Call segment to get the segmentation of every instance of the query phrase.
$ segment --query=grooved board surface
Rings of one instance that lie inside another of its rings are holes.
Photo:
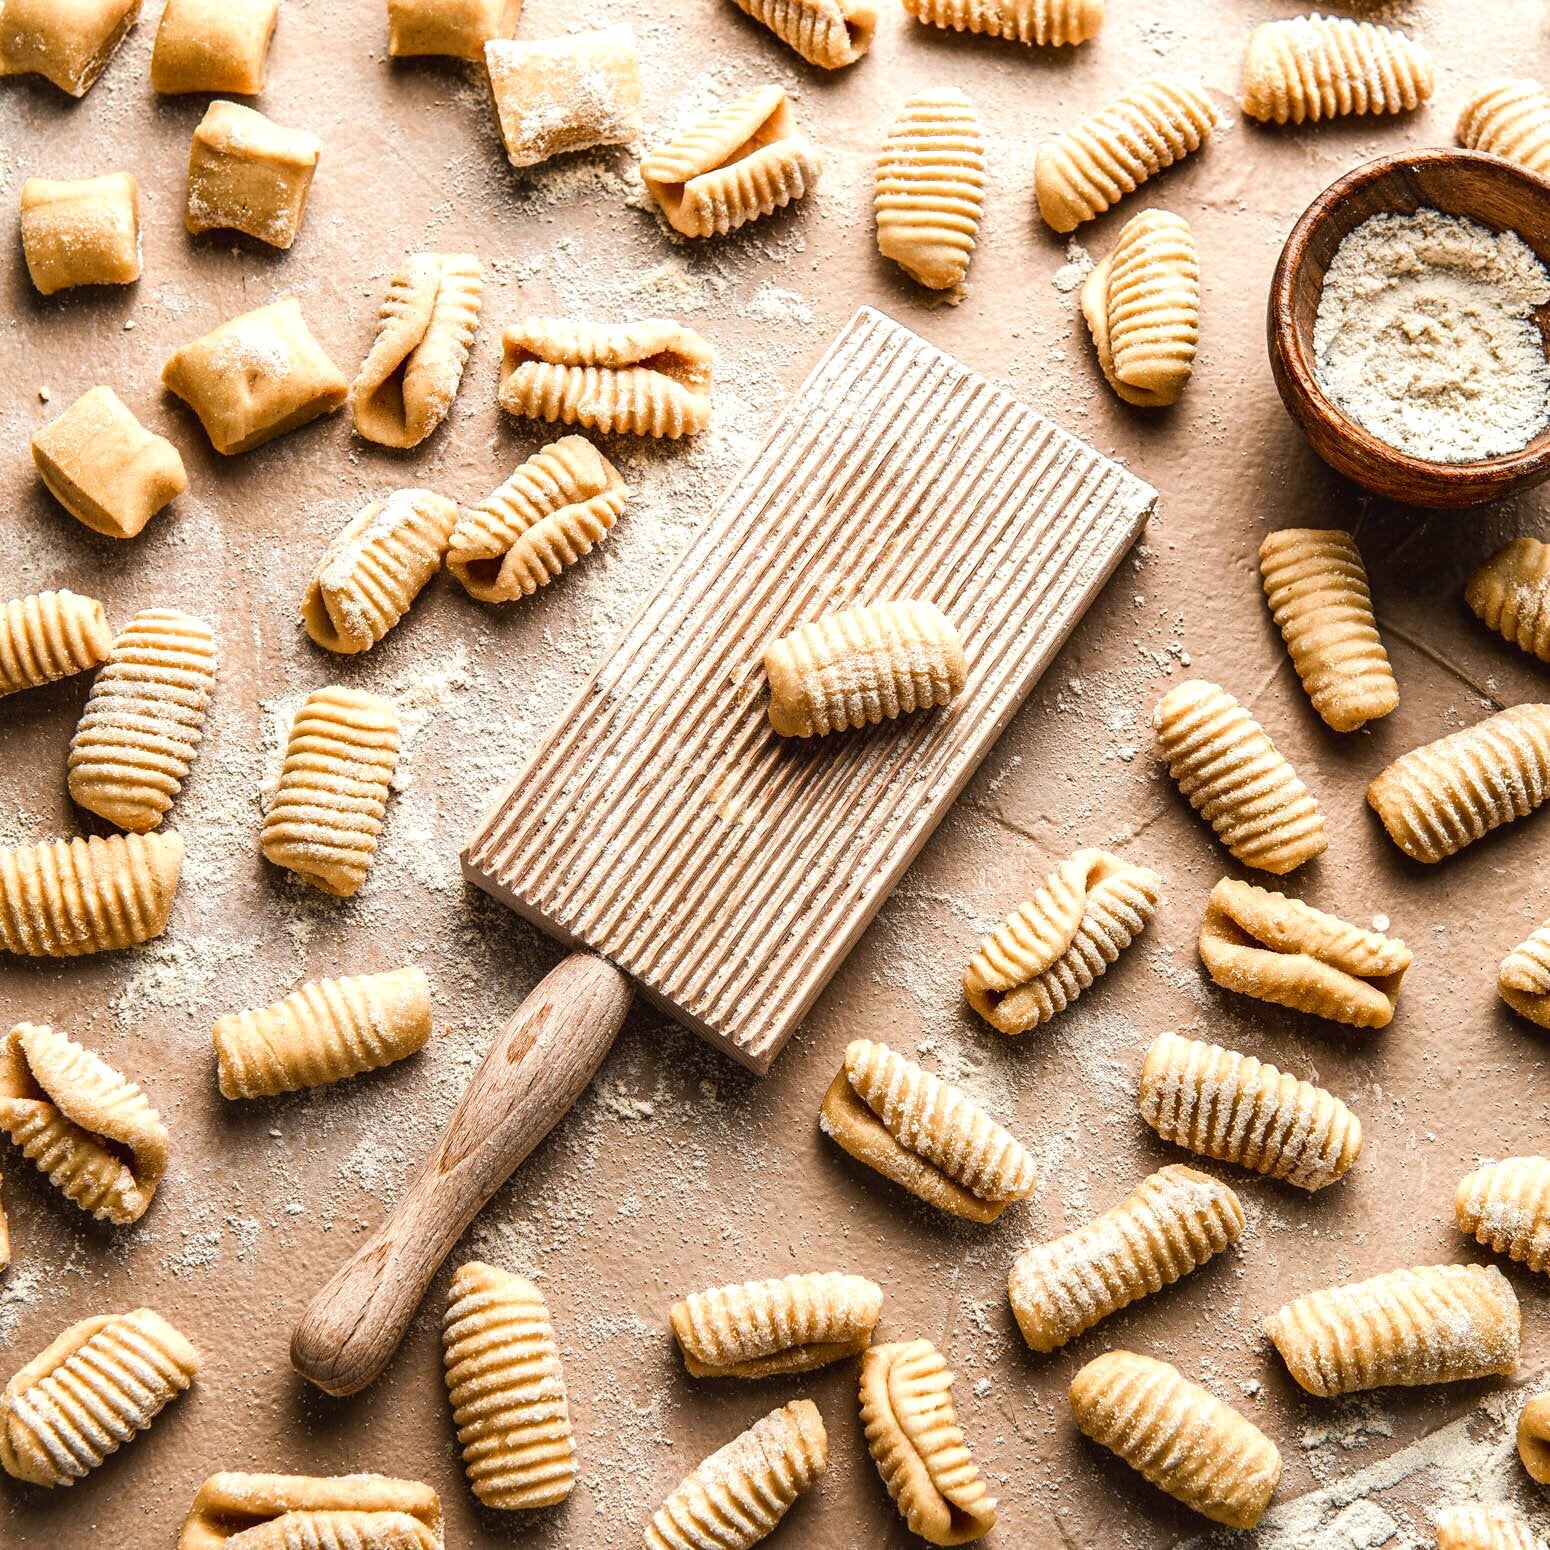
[[[562,940],[606,955],[654,1002],[758,1071],[766,1069],[1129,547],[1156,501],[1150,487],[890,318],[864,307],[828,350],[700,536],[690,545],[486,820],[462,857],[466,876]],[[961,631],[970,667],[965,692],[949,707],[826,739],[782,740],[768,726],[761,655],[768,641],[831,609],[891,598],[931,599]]]

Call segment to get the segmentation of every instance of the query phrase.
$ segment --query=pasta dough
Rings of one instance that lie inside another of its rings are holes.
[[[1516,1012],[1542,1027],[1550,1027],[1550,922],[1547,922],[1505,956],[1500,968],[1498,986],[1501,997]]]
[[[0,11],[0,75],[39,74],[73,97],[80,98],[92,87],[140,15],[140,0],[6,0]]]
[[[1483,623],[1512,645],[1550,664],[1550,545],[1529,537],[1520,537],[1508,543],[1474,573],[1466,588],[1466,601]]]
[[[1105,0],[904,0],[905,10],[919,22],[947,30],[989,35],[1020,43],[1041,46],[1077,45],[1097,36],[1105,16]]]
[[[1455,1209],[1460,1230],[1489,1248],[1540,1273],[1550,1269],[1550,1158],[1539,1156],[1511,1157],[1476,1169],[1461,1180],[1455,1194]]]
[[[937,1546],[961,1545],[983,1537],[996,1524],[996,1502],[988,1493],[957,1420],[950,1392],[954,1378],[940,1352],[926,1339],[873,1346],[861,1354],[860,1408],[867,1444],[886,1487],[912,1533]]]
[[[1550,1483],[1550,1394],[1541,1394],[1526,1401],[1521,1411],[1516,1431],[1517,1451],[1524,1467],[1532,1479],[1541,1484]]]
[[[1427,50],[1400,31],[1370,22],[1312,14],[1261,24],[1252,33],[1244,62],[1242,100],[1244,114],[1263,122],[1299,124],[1335,116],[1396,113],[1416,109],[1433,94],[1433,67]]]
[[[141,271],[138,186],[132,174],[116,173],[72,182],[30,177],[22,187],[20,225],[24,256],[33,285],[43,295],[87,285],[128,285],[139,279]]]
[[[736,5],[811,64],[832,71],[853,64],[868,51],[875,35],[878,15],[873,0],[733,0]]]
[[[1542,177],[1550,177],[1550,96],[1536,80],[1500,78],[1484,82],[1467,101],[1457,123],[1457,141],[1465,148],[1497,155],[1515,162]]]
[[[92,669],[108,658],[113,639],[102,604],[95,599],[62,589],[10,600],[0,610],[0,697]]]
[[[321,141],[309,132],[280,126],[254,109],[220,100],[211,103],[194,134],[190,152],[186,226],[192,234],[212,230],[237,230],[284,251],[296,240],[321,149]]]
[[[984,938],[964,973],[964,994],[975,1011],[1000,1032],[1015,1036],[1045,1023],[1075,1001],[1142,932],[1155,911],[1161,884],[1156,874],[1100,849],[1081,849],[1061,864],[1029,901],[1015,910],[995,932]]]
[[[151,58],[152,87],[161,94],[210,93],[252,95],[264,90],[267,54],[277,20],[280,0],[168,0],[160,21]]]
[[[178,1550],[320,1550],[442,1550],[442,1514],[438,1493],[420,1482],[368,1474],[329,1477],[223,1472],[208,1477],[198,1489],[178,1539]]]
[[[389,52],[394,57],[442,55],[478,62],[483,61],[485,44],[492,39],[509,39],[516,30],[523,0],[388,0]]]
[[[1488,1506],[1479,1504],[1456,1505],[1440,1511],[1436,1521],[1438,1550],[1544,1550],[1545,1540],[1536,1533],[1529,1521],[1514,1508],[1505,1502]]]

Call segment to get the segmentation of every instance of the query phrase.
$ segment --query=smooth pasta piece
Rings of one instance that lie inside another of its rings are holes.
[[[197,1350],[178,1330],[151,1309],[142,1307],[129,1312],[91,1317],[72,1325],[10,1379],[0,1397],[0,1465],[14,1478],[45,1487],[71,1486],[145,1429],[171,1400],[188,1388],[200,1364]]]
[[[1550,795],[1550,704],[1523,704],[1498,713],[1477,724],[1405,754],[1378,775],[1369,785],[1367,799],[1396,845],[1415,861],[1434,864],[1478,841],[1494,829],[1533,813]]]
[[[876,33],[877,13],[873,0],[733,0],[736,5],[811,64],[831,71],[856,63],[869,49]]]
[[[289,249],[297,237],[321,149],[321,141],[311,133],[279,125],[252,108],[219,99],[210,105],[192,137],[185,222],[190,233],[218,230],[238,230],[280,250]]]
[[[950,1394],[954,1378],[940,1352],[926,1339],[873,1346],[862,1353],[859,1388],[861,1417],[869,1449],[890,1495],[912,1533],[938,1546],[962,1545],[983,1537],[995,1525],[997,1503],[988,1491],[959,1426]]]
[[[419,445],[443,422],[457,394],[482,307],[483,267],[475,255],[425,252],[411,255],[393,276],[380,310],[377,337],[350,390],[350,405],[357,432],[371,442],[403,450]]]
[[[843,1064],[824,1096],[819,1125],[843,1150],[929,1204],[959,1217],[982,1222],[994,1221],[1011,1202],[1032,1195],[1037,1183],[1032,1157],[1015,1137],[993,1121],[969,1095],[881,1044],[858,1039],[848,1045]]]
[[[73,97],[82,98],[101,74],[138,18],[141,0],[8,0],[0,9],[0,75],[39,74]]]
[[[9,1226],[4,1207],[3,1200],[0,1200],[0,1272],[9,1266],[11,1255],[11,1248]],[[0,1176],[0,1185],[3,1185],[3,1176]]]
[[[151,59],[151,84],[160,94],[210,93],[252,95],[264,90],[267,54],[277,21],[280,0],[168,0],[159,23]]]
[[[1534,79],[1497,78],[1484,82],[1467,101],[1459,117],[1456,135],[1459,144],[1466,148],[1497,155],[1514,162],[1542,177],[1550,177],[1550,94]]]
[[[1169,1363],[1125,1350],[1107,1352],[1082,1367],[1070,1386],[1069,1401],[1076,1424],[1088,1437],[1113,1452],[1155,1486],[1212,1521],[1236,1528],[1252,1528],[1264,1513],[1280,1479],[1283,1464],[1275,1444],[1238,1411],[1188,1379]]]
[[[709,344],[695,331],[674,321],[658,319],[626,324],[597,324],[553,318],[528,318],[504,331],[499,404],[512,415],[587,427],[606,434],[629,434],[674,439],[703,430],[711,416],[712,356]]]
[[[1036,157],[1035,188],[1041,216],[1055,231],[1065,233],[1104,212],[1143,183],[1201,147],[1219,120],[1201,82],[1187,76],[1158,76],[1139,83],[1096,114],[1041,145]]]
[[[158,827],[187,777],[200,740],[218,663],[213,630],[204,620],[175,609],[156,608],[138,612],[116,639],[107,662],[94,681],[70,748],[67,785],[75,803],[126,830],[143,833]]]
[[[1536,1272],[1550,1271],[1550,1157],[1522,1156],[1487,1164],[1466,1175],[1456,1188],[1455,1207],[1459,1228],[1478,1242]]]
[[[967,679],[967,662],[959,632],[933,603],[911,600],[870,603],[832,613],[802,625],[765,648],[764,665],[770,692],[768,712],[772,729],[783,737],[805,738],[869,726],[898,716],[946,705],[962,692]]]
[[[411,966],[396,970],[306,983],[273,1005],[222,1016],[212,1026],[212,1041],[217,1055],[220,1092],[227,1099],[268,1097],[337,1081],[405,1059],[423,1047],[432,1029],[428,982],[422,970]]]
[[[298,712],[289,735],[280,779],[262,823],[261,848],[265,858],[333,896],[350,897],[363,885],[377,847],[399,751],[400,721],[393,702],[372,693],[331,685],[309,694]]]
[[[1294,528],[1270,533],[1258,551],[1262,582],[1272,613],[1305,692],[1317,713],[1334,731],[1349,732],[1391,713],[1399,704],[1399,691],[1377,627],[1367,573],[1353,536],[1341,530]]]
[[[1297,1383],[1310,1394],[1331,1397],[1387,1386],[1414,1386],[1511,1374],[1518,1360],[1521,1319],[1517,1298],[1505,1276],[1494,1266],[1450,1264],[1392,1271],[1361,1282],[1335,1286],[1302,1296],[1265,1319],[1265,1329]]]
[[[616,468],[583,437],[572,434],[542,448],[517,467],[509,478],[475,507],[462,509],[450,539],[446,560],[448,570],[474,599],[489,603],[507,602],[534,593],[589,552],[606,537],[623,511],[630,492]]]
[[[1218,1161],[1229,1162],[1313,1192],[1339,1180],[1355,1162],[1362,1145],[1361,1124],[1345,1104],[1328,1091],[1222,1046],[1165,1033],[1156,1039],[1146,1055],[1138,1087],[1141,1117],[1166,1141]]]
[[[816,148],[796,130],[795,117],[785,89],[777,84],[755,88],[726,106],[701,115],[669,143],[649,153],[639,164],[644,185],[674,229],[690,238],[723,235],[803,198],[817,182],[821,164]]]
[[[368,1474],[328,1477],[222,1472],[209,1476],[199,1488],[181,1530],[177,1550],[347,1550],[442,1550],[442,1517],[440,1499],[434,1490],[419,1482]]]
[[[108,658],[114,641],[102,604],[95,599],[63,589],[17,598],[0,607],[0,697],[45,684],[92,669]]]
[[[863,1276],[824,1271],[724,1286],[693,1294],[673,1304],[669,1319],[687,1370],[694,1377],[758,1378],[804,1372],[859,1354],[869,1345],[883,1305],[883,1289]]]
[[[485,44],[484,55],[499,127],[509,162],[518,169],[538,165],[557,155],[634,142],[641,137],[639,64],[633,30],[625,24],[534,41],[492,39]]]
[[[1550,1394],[1541,1394],[1526,1401],[1521,1411],[1516,1431],[1517,1450],[1523,1466],[1533,1480],[1542,1484],[1550,1483]]]
[[[1278,875],[1289,873],[1326,850],[1325,824],[1316,801],[1260,724],[1229,692],[1209,681],[1191,679],[1172,687],[1157,704],[1152,719],[1161,754],[1183,795],[1206,820],[1230,854],[1242,864]]]
[[[1503,639],[1544,662],[1550,663],[1550,545],[1527,536],[1510,541],[1475,572],[1466,587],[1466,602],[1486,626],[1501,635]],[[1544,175],[1550,177],[1549,157]]]
[[[1403,941],[1359,928],[1287,896],[1236,879],[1221,879],[1211,893],[1199,940],[1200,955],[1212,979],[1228,990],[1360,1028],[1385,1027],[1392,1020],[1403,978],[1413,959]]]
[[[1230,1187],[1192,1168],[1174,1163],[1149,1176],[1126,1198],[1085,1225],[1048,1242],[1025,1249],[1011,1267],[1008,1299],[1029,1348],[1044,1354],[1062,1346],[1121,1309],[1178,1281],[1238,1240],[1246,1223],[1241,1203]]]
[[[1105,0],[904,0],[905,10],[919,22],[946,30],[986,35],[1039,47],[1078,45],[1098,35],[1105,17]]]
[[[131,284],[141,277],[138,185],[131,173],[117,173],[99,177],[69,181],[29,178],[22,187],[20,224],[24,257],[33,286],[44,296],[78,286]]]
[[[68,957],[126,948],[158,937],[167,925],[182,866],[184,844],[176,833],[160,832],[54,841],[0,850],[0,951],[31,957]]]
[[[1414,110],[1430,98],[1435,81],[1429,52],[1402,32],[1370,22],[1314,14],[1265,23],[1252,32],[1244,64],[1241,103],[1245,114],[1262,122],[1286,125],[1346,115],[1389,114]]]
[[[1060,864],[1035,893],[982,942],[963,974],[964,994],[975,1012],[1003,1034],[1018,1035],[1051,1020],[1093,984],[1144,929],[1155,911],[1162,882],[1154,872],[1099,849],[1082,849]]]
[[[1550,1027],[1550,922],[1546,922],[1506,956],[1500,966],[1498,988],[1502,999],[1516,1012],[1542,1027]]]
[[[890,128],[878,159],[874,200],[878,250],[919,283],[933,290],[948,290],[962,284],[966,278],[983,212],[986,157],[984,133],[971,99],[955,88],[931,88],[915,94],[905,104]]]
[[[455,502],[423,488],[398,491],[363,508],[329,544],[301,602],[301,620],[310,638],[321,647],[339,654],[360,654],[376,644],[402,619],[423,587],[438,570],[460,512]]]
[[[1528,1520],[1508,1503],[1498,1503],[1489,1506],[1478,1504],[1458,1505],[1446,1508],[1437,1515],[1437,1550],[1544,1550],[1546,1541],[1536,1532]]]
[[[461,1265],[453,1279],[443,1325],[445,1379],[468,1479],[476,1497],[487,1507],[512,1510],[551,1506],[567,1498],[578,1473],[564,1378],[552,1323],[540,1290],[531,1281],[475,1260]]]
[[[523,0],[387,0],[389,31],[389,52],[393,57],[446,56],[482,63],[486,43],[493,39],[509,39],[516,30]]]

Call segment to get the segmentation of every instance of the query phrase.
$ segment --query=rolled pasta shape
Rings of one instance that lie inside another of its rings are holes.
[[[1509,159],[1542,177],[1550,177],[1550,97],[1538,81],[1530,79],[1496,78],[1485,82],[1470,96],[1458,119],[1457,139],[1460,146]]]
[[[1537,1534],[1528,1519],[1507,1502],[1487,1505],[1472,1503],[1448,1507],[1439,1513],[1436,1521],[1438,1550],[1543,1550],[1546,1541]]]
[[[1242,111],[1256,120],[1284,125],[1348,115],[1389,114],[1415,110],[1431,96],[1435,79],[1429,51],[1402,32],[1370,22],[1313,14],[1261,24],[1251,35],[1243,68]]]
[[[874,0],[733,0],[739,9],[762,25],[811,64],[831,71],[853,64],[868,51],[876,33],[877,15]]]
[[[1506,956],[1500,966],[1498,986],[1501,997],[1512,1009],[1542,1027],[1550,1027],[1550,922],[1546,922]]]
[[[1482,622],[1509,643],[1543,662],[1550,662],[1550,545],[1527,536],[1510,541],[1474,573],[1466,587],[1466,602]],[[1548,152],[1545,176],[1550,177],[1550,152]]]
[[[225,1471],[209,1476],[198,1489],[179,1536],[178,1550],[354,1550],[442,1550],[442,1505],[436,1491],[419,1482],[372,1474],[320,1477]]]
[[[1482,1244],[1539,1273],[1550,1269],[1550,1157],[1522,1155],[1487,1164],[1466,1175],[1459,1183],[1454,1199],[1459,1229]]]
[[[905,10],[919,22],[945,30],[985,35],[1038,47],[1078,45],[1098,35],[1105,17],[1105,0],[904,0]]]
[[[1516,1444],[1521,1463],[1532,1479],[1541,1484],[1550,1483],[1550,1394],[1541,1394],[1528,1399],[1521,1410],[1516,1430]]]
[[[92,669],[107,659],[112,649],[112,637],[101,602],[64,589],[13,599],[0,608],[0,697]]]

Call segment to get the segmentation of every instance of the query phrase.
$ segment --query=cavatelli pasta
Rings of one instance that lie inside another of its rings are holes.
[[[1487,1164],[1464,1176],[1456,1189],[1455,1206],[1459,1229],[1489,1248],[1540,1273],[1550,1268],[1550,1157],[1522,1155]]]
[[[1275,1066],[1217,1045],[1165,1033],[1152,1043],[1144,1061],[1139,1090],[1140,1115],[1164,1140],[1213,1159],[1236,1164],[1312,1192],[1339,1180],[1355,1161],[1362,1144],[1361,1124],[1345,1104],[1328,1091],[1279,1071]]]
[[[1279,1481],[1283,1464],[1276,1446],[1244,1416],[1162,1360],[1118,1349],[1095,1358],[1080,1370],[1070,1386],[1069,1401],[1075,1422],[1086,1435],[1113,1452],[1154,1485],[1210,1520],[1237,1528],[1252,1528],[1263,1514]]]
[[[1323,820],[1316,801],[1262,727],[1232,695],[1214,683],[1193,678],[1171,688],[1156,705],[1152,721],[1162,755],[1182,793],[1210,824],[1230,853],[1242,864],[1282,876],[1324,852],[1327,844]]]
[[[442,1550],[442,1514],[438,1493],[420,1482],[369,1474],[317,1477],[221,1471],[207,1478],[197,1491],[179,1537],[180,1550],[320,1550]]]
[[[1500,966],[1498,988],[1502,999],[1517,1012],[1542,1027],[1550,1027],[1550,922],[1546,922],[1506,956]]]
[[[1518,1510],[1507,1503],[1485,1504],[1458,1504],[1444,1509],[1437,1516],[1437,1550],[1544,1550],[1545,1541]]]
[[[1051,1241],[1028,1248],[1014,1261],[1009,1280],[1009,1299],[1021,1332],[1031,1349],[1043,1353],[1057,1349],[1117,1311],[1179,1280],[1237,1241],[1246,1225],[1242,1206],[1230,1187],[1192,1168],[1174,1163],[1149,1176],[1126,1198],[1090,1222]]]
[[[113,642],[103,607],[97,600],[62,589],[13,599],[0,608],[0,697],[94,668],[108,658]]]
[[[1253,30],[1245,59],[1242,92],[1243,112],[1258,121],[1285,124],[1345,115],[1384,114],[1414,110],[1432,96],[1433,70],[1428,50],[1398,30],[1363,21],[1314,14],[1265,23]]]
[[[1526,1401],[1521,1411],[1516,1431],[1516,1443],[1520,1460],[1531,1478],[1542,1484],[1550,1483],[1550,1394],[1540,1394]]]
[[[1482,622],[1509,642],[1543,662],[1550,662],[1550,545],[1529,537],[1519,537],[1508,543],[1475,572],[1466,587],[1465,600]],[[1550,149],[1547,150],[1546,176],[1550,176]]]
[[[1274,619],[1305,691],[1316,712],[1334,731],[1349,732],[1391,713],[1399,704],[1399,691],[1377,627],[1366,570],[1353,536],[1340,530],[1293,528],[1270,533],[1260,546],[1259,559],[1263,587]]]
[[[1105,17],[1105,0],[904,0],[905,10],[918,21],[941,29],[985,35],[1042,47],[1080,44],[1098,35]]]
[[[870,49],[878,18],[873,0],[733,0],[736,5],[810,63],[831,71],[852,64]]]
[[[964,973],[964,994],[975,1011],[1000,1032],[1013,1035],[1041,1025],[1065,1009],[1107,969],[1150,922],[1158,900],[1160,880],[1155,873],[1099,849],[1080,849],[1060,865],[1036,892],[981,943]]]
[[[1508,159],[1543,177],[1550,177],[1550,96],[1535,79],[1495,79],[1484,82],[1467,101],[1457,124],[1457,139],[1461,146]]]

